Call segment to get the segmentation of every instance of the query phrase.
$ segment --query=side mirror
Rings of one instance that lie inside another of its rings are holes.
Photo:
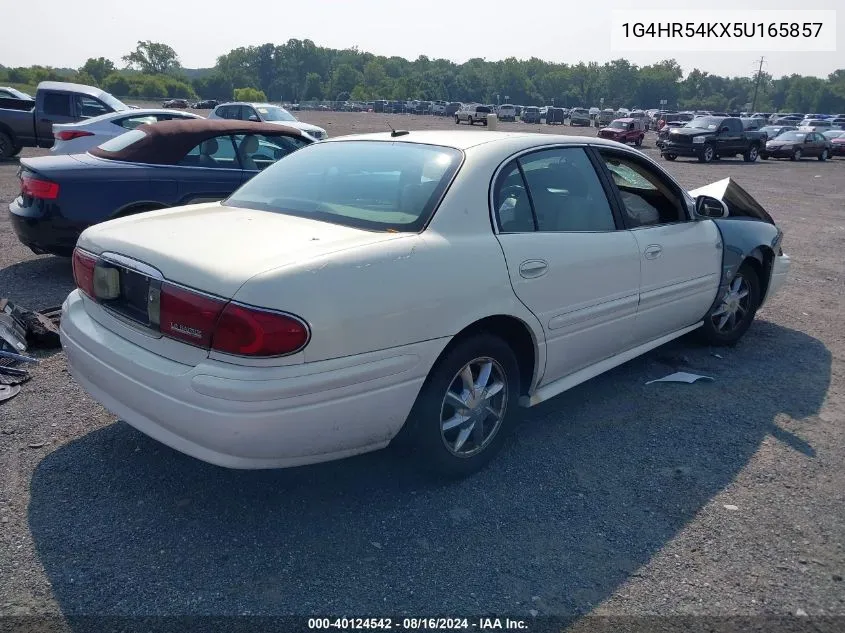
[[[256,115],[253,115],[249,116],[248,120],[252,122],[260,122],[260,120],[258,116]]]
[[[728,216],[729,212],[726,204],[722,201],[713,197],[702,195],[695,198],[695,211],[698,216],[705,218],[723,218]]]

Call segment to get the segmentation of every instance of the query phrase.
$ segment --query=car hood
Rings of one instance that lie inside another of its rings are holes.
[[[679,127],[671,129],[671,134],[679,136],[688,136],[711,135],[715,134],[715,130],[709,130],[698,128],[692,128]]]
[[[730,217],[748,217],[758,219],[774,225],[774,220],[766,210],[744,189],[732,178],[726,178],[688,192],[693,196],[706,195],[722,200],[728,206]]]
[[[250,278],[261,273],[339,251],[402,238],[408,235],[369,231],[272,212],[230,207],[215,202],[154,211],[101,223],[83,231],[77,246],[96,254],[111,252],[143,262],[158,269],[166,279],[203,291],[229,298]]]

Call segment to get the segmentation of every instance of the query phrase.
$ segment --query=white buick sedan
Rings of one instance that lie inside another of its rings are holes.
[[[156,211],[99,224],[82,233],[72,262],[78,287],[66,300],[60,329],[72,374],[92,396],[132,426],[175,449],[211,463],[234,468],[272,468],[319,462],[383,448],[396,439],[412,446],[421,463],[448,475],[465,475],[481,467],[502,447],[515,406],[532,406],[696,328],[710,344],[734,344],[748,328],[757,310],[783,283],[790,265],[777,226],[752,197],[728,179],[695,198],[644,154],[614,142],[567,136],[486,132],[397,132],[335,139],[303,148],[256,176],[223,202]]]

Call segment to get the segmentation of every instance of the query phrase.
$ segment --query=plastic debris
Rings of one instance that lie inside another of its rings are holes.
[[[6,401],[15,396],[20,392],[20,385],[0,385],[0,402]]]
[[[670,382],[691,384],[699,380],[714,381],[713,377],[706,376],[683,372],[677,372],[658,379],[653,380],[645,383],[647,385],[662,382]]]

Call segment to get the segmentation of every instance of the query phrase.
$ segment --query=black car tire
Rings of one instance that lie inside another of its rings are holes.
[[[500,450],[512,425],[520,390],[519,365],[512,349],[500,338],[488,333],[480,333],[460,342],[442,356],[432,368],[396,441],[400,446],[409,448],[420,467],[441,476],[452,478],[465,477],[483,468]],[[448,448],[442,427],[445,397],[453,382],[459,379],[459,371],[477,359],[494,360],[497,372],[501,372],[504,394],[501,404],[503,414],[500,423],[478,453],[462,457],[457,455]]]
[[[700,330],[701,337],[707,344],[715,346],[734,346],[749,328],[759,307],[761,298],[760,281],[754,268],[749,263],[742,263],[732,283],[741,278],[747,284],[748,292],[748,299],[745,313],[732,329],[727,332],[719,331],[714,323],[718,311],[722,307],[722,302],[717,303],[708,313]]]
[[[761,152],[760,155],[760,159],[763,160],[768,160],[769,156],[766,152]]]
[[[746,162],[755,162],[759,155],[759,150],[757,145],[752,144],[749,148],[743,155],[743,160]]]
[[[795,161],[801,160],[802,156],[802,152],[800,148],[797,148],[793,150],[793,152],[790,157],[790,160]]]
[[[635,139],[635,146],[639,147],[641,146],[643,141],[643,137],[641,136],[640,136]]]
[[[15,146],[11,138],[5,132],[0,132],[0,160],[11,158],[16,155]]]
[[[676,154],[668,153],[667,153],[663,155],[665,160],[670,161],[670,162],[676,160],[677,156]]]
[[[460,120],[458,116],[456,114],[455,119],[455,123],[456,125],[460,124]]]
[[[715,157],[715,151],[712,145],[706,144],[698,156],[698,161],[705,163],[709,163],[713,161]]]
[[[467,120],[468,124],[472,126],[473,125],[474,125],[473,117],[471,116],[469,116]]]
[[[821,162],[822,162],[826,161],[828,157],[828,150],[824,149],[817,159]]]

